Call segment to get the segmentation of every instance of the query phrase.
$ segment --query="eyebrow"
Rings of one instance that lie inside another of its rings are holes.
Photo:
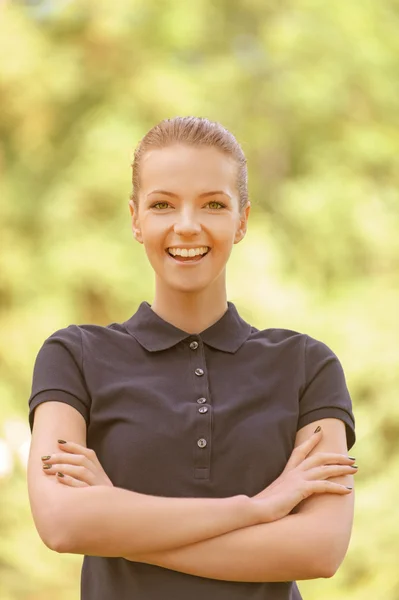
[[[226,196],[230,198],[231,200],[231,196],[225,192],[221,190],[217,190],[217,191],[204,192],[197,197],[204,197],[213,195],[217,195],[221,194]],[[167,195],[171,197],[176,197],[176,198],[180,197],[178,195],[168,191],[162,190],[154,190],[147,195],[148,196],[152,195],[150,194],[158,193]]]

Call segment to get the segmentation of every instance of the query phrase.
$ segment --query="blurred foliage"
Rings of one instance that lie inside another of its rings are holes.
[[[31,519],[26,487],[26,458],[10,432],[11,419],[27,425],[27,404],[35,355],[48,334],[71,323],[107,323],[129,319],[142,299],[152,300],[153,278],[142,247],[133,240],[129,219],[130,163],[134,147],[149,128],[162,119],[178,115],[204,116],[222,123],[235,134],[247,155],[252,209],[248,237],[235,248],[229,264],[229,296],[244,317],[258,327],[283,327],[306,332],[330,345],[342,361],[353,400],[358,440],[352,452],[357,458],[356,515],[351,543],[344,563],[333,579],[298,582],[305,599],[395,600],[399,597],[398,556],[399,510],[399,456],[396,450],[399,433],[399,320],[399,168],[397,158],[399,142],[399,4],[397,0],[327,3],[322,0],[199,0],[188,5],[179,0],[1,1],[0,6],[0,433],[9,443],[12,468],[0,475],[0,600],[71,600],[78,596],[81,556],[51,553],[41,542]]]

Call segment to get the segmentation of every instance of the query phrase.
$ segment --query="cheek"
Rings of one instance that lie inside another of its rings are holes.
[[[236,231],[235,224],[229,220],[220,223],[218,227],[214,229],[215,232],[213,237],[215,245],[226,249],[233,245]]]
[[[165,227],[162,227],[160,221],[155,219],[153,220],[148,219],[143,222],[141,230],[143,242],[144,246],[148,252],[152,252],[156,249],[158,250],[162,245],[165,235]]]

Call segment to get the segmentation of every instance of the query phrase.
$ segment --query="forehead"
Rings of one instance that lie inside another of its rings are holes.
[[[216,189],[221,188],[232,195],[234,194],[237,171],[237,165],[235,160],[213,147],[203,147],[197,148],[178,144],[166,148],[150,150],[143,156],[140,175],[143,193],[149,193],[152,188],[161,187],[170,191],[175,191],[179,188],[194,188],[206,192],[209,188]]]

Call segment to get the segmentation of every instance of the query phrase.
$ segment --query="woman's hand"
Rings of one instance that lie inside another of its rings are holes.
[[[328,493],[345,495],[351,493],[351,489],[343,485],[327,480],[332,477],[347,475],[354,475],[357,471],[357,467],[352,466],[355,459],[342,454],[334,453],[316,453],[310,457],[306,458],[311,451],[322,438],[322,429],[316,431],[312,436],[294,449],[281,475],[269,486],[253,497],[262,523],[274,521],[286,516],[302,501],[313,494]]]
[[[58,442],[61,452],[48,456],[42,457],[44,474],[55,475],[59,482],[72,487],[84,487],[102,485],[114,487],[103,468],[96,455],[95,451],[91,449],[73,442],[67,442],[62,444]],[[45,468],[45,465],[50,465],[50,468]]]

